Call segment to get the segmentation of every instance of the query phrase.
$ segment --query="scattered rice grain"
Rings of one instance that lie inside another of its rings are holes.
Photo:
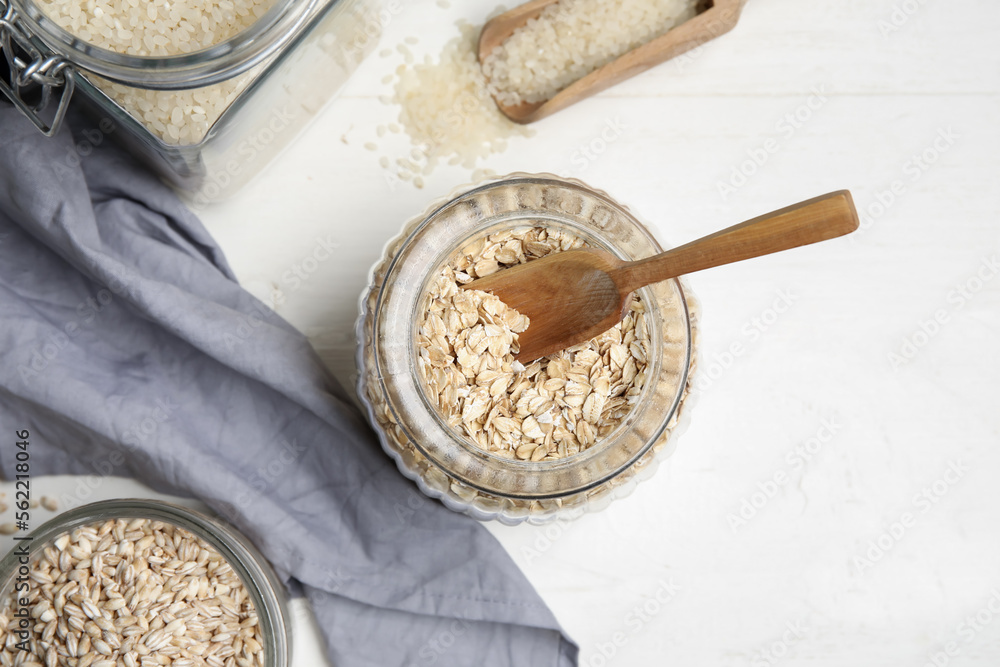
[[[659,36],[696,15],[699,0],[618,0],[614,3],[603,0],[561,0],[546,7],[538,17],[530,20],[484,59],[483,68],[491,90],[500,102],[508,106],[545,101],[570,84],[627,52]]]
[[[514,136],[531,136],[533,131],[510,121],[499,112],[487,89],[475,51],[479,30],[476,26],[460,24],[460,35],[447,43],[436,62],[418,64],[397,70],[398,74],[393,101],[400,106],[399,120],[414,145],[421,147],[431,170],[439,163],[457,158],[457,162],[470,169],[480,160],[505,148],[508,138]],[[405,54],[410,51],[400,44],[399,51]],[[392,124],[389,130],[396,132],[399,125]]]

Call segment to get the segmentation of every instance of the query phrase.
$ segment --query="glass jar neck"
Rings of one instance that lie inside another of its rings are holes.
[[[281,49],[299,34],[319,0],[280,0],[252,25],[229,39],[202,50],[180,55],[166,56],[141,56],[122,54],[98,47],[75,36],[58,25],[31,0],[10,0],[28,31],[56,55],[65,59],[76,67],[126,85],[150,89],[174,90],[207,86],[229,79],[257,65]]]

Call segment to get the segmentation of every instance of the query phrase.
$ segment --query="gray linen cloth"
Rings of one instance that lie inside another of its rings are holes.
[[[113,145],[105,129],[73,116],[73,129],[46,140],[9,105],[0,103],[0,467],[8,480],[15,469],[14,431],[31,431],[31,473],[89,475],[81,493],[107,475],[132,476],[162,491],[199,498],[249,535],[287,582],[310,598],[335,667],[414,665],[553,667],[576,664],[578,651],[511,559],[481,525],[425,498],[401,475],[301,334],[238,286],[222,254],[195,216],[166,188]]]

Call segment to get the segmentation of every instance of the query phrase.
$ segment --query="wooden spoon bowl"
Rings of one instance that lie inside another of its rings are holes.
[[[525,363],[588,340],[609,329],[624,317],[632,292],[642,286],[713,267],[744,260],[838,237],[858,229],[859,220],[851,194],[844,189],[805,201],[752,219],[655,256],[628,263],[604,251],[587,249],[557,253],[474,280],[463,288],[492,292],[509,306],[529,317],[530,325],[519,337],[520,350],[515,359]]]
[[[496,101],[500,111],[512,121],[522,124],[528,124],[541,119],[709,41],[731,30],[736,24],[747,0],[706,0],[706,8],[693,18],[675,27],[664,34],[630,51],[579,79],[546,101],[509,106]],[[485,24],[481,32],[478,48],[479,63],[483,63],[486,57],[515,31],[558,0],[532,0],[493,18]]]

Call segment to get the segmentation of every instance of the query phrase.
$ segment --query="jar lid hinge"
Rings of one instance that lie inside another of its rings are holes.
[[[58,131],[64,119],[75,85],[71,64],[59,56],[45,54],[33,42],[30,35],[19,22],[15,9],[4,0],[0,0],[0,54],[7,67],[7,79],[0,77],[0,90],[45,136],[52,136]],[[51,121],[46,121],[43,116],[55,97],[57,101]]]

